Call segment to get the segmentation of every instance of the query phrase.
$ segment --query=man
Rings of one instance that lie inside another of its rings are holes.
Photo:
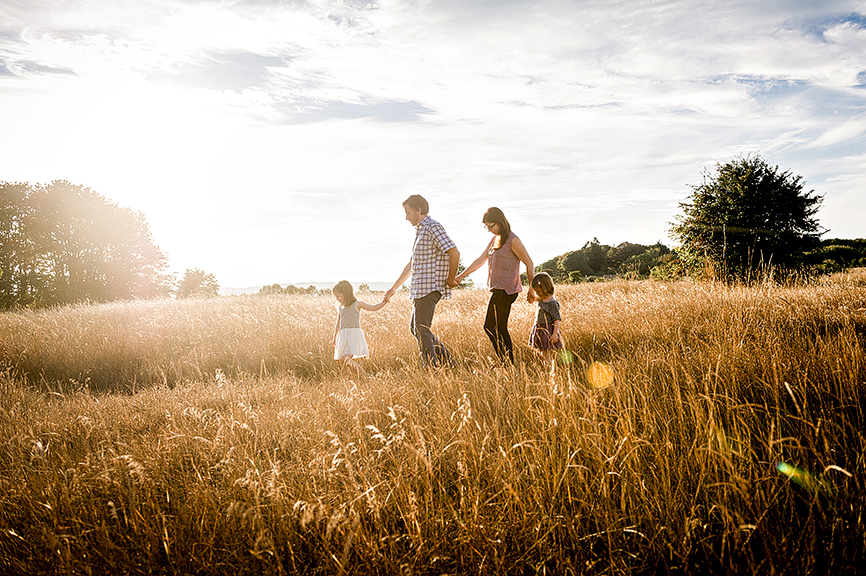
[[[386,293],[385,297],[390,299],[411,275],[410,296],[413,300],[414,306],[410,324],[411,332],[418,342],[424,363],[428,366],[453,365],[454,359],[444,344],[432,333],[431,328],[436,305],[441,298],[449,299],[451,295],[451,286],[456,285],[455,280],[459,262],[459,252],[454,243],[447,234],[441,224],[429,217],[429,204],[421,195],[412,195],[402,203],[407,219],[417,230],[411,258],[398,279]]]

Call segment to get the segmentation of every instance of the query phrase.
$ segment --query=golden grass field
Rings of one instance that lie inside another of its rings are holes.
[[[0,313],[0,574],[856,574],[866,558],[864,459],[866,453],[866,274],[861,270],[805,284],[740,286],[691,282],[615,282],[557,287],[568,351],[551,384],[525,344],[535,308],[519,299],[509,324],[518,349],[516,369],[498,365],[482,329],[486,291],[461,292],[438,305],[434,328],[461,363],[452,370],[425,370],[408,327],[410,304],[404,292],[379,312],[361,314],[372,356],[360,362],[374,377],[357,381],[343,380],[331,350],[336,303],[332,296],[237,296],[203,300],[131,302]]]

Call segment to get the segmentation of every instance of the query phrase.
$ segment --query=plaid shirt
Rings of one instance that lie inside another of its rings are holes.
[[[411,280],[410,297],[414,299],[421,298],[434,291],[439,291],[445,299],[450,298],[452,289],[446,283],[449,271],[450,261],[447,251],[457,247],[447,234],[442,225],[427,215],[416,228],[416,237],[413,247],[411,262],[412,275]]]

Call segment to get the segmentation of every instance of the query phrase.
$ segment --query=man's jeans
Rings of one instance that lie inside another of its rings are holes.
[[[445,345],[432,333],[431,328],[436,305],[441,298],[441,292],[434,291],[421,298],[414,299],[414,306],[410,324],[410,331],[418,342],[422,357],[426,366],[454,365],[455,361]]]

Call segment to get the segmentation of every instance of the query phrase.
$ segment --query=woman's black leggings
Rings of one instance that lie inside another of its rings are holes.
[[[514,364],[513,344],[507,328],[511,307],[520,293],[508,294],[502,289],[493,289],[491,293],[484,325],[484,330],[491,342],[498,357],[503,360],[507,359]]]

